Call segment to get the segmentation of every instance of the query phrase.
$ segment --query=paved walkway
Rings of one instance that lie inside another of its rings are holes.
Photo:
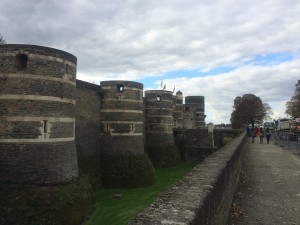
[[[272,141],[268,145],[266,142],[262,144],[259,143],[259,138],[256,138],[255,143],[250,143],[250,148],[246,156],[245,161],[244,172],[242,176],[242,184],[236,196],[237,205],[236,212],[240,215],[239,219],[232,222],[232,224],[263,225],[300,225],[300,155],[293,154],[292,151],[284,150]]]

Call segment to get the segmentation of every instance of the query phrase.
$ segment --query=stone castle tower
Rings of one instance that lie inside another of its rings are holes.
[[[103,184],[110,187],[119,187],[117,186],[127,187],[146,186],[155,182],[154,170],[144,151],[144,122],[143,99],[143,84],[131,81],[103,81],[101,84],[101,112],[101,142],[102,146],[101,153],[101,162],[103,174]]]
[[[167,167],[174,166],[180,162],[180,154],[174,142],[173,129],[174,126],[173,121],[173,116],[174,108],[172,92],[164,90],[149,90],[145,92],[145,101],[146,111],[145,115],[146,119],[146,144],[148,151],[149,156],[151,160],[155,167]]]
[[[19,45],[8,44],[0,46],[0,158],[0,182],[10,182],[44,184],[52,184],[68,182],[76,178],[78,174],[77,159],[75,145],[75,121],[74,114],[75,98],[76,66],[77,60],[75,56],[63,51],[46,47],[30,45]]]
[[[184,128],[189,129],[201,128],[205,128],[205,121],[204,108],[205,110],[204,103],[204,96],[187,96],[186,98],[185,96],[184,115]]]

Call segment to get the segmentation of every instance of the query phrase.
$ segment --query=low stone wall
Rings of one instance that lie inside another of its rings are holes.
[[[222,142],[224,137],[229,138],[233,138],[233,139],[239,136],[243,131],[242,129],[214,129],[214,143],[216,148],[219,149],[224,146],[224,143]]]
[[[208,133],[208,129],[188,129],[184,131],[184,141],[185,139],[184,146],[185,160],[186,162],[195,163],[199,163],[203,161],[206,157],[210,155],[217,150],[215,146],[214,148],[213,142],[214,144],[213,137],[213,133],[209,132]]]
[[[149,224],[153,225],[172,224],[183,225],[187,224],[192,225],[226,225],[231,203],[238,182],[241,169],[242,161],[243,156],[248,145],[248,139],[244,131],[244,133],[222,148],[207,158],[199,164],[180,181],[175,184],[169,191],[163,194],[153,203],[146,209],[129,222],[130,225],[144,225]]]

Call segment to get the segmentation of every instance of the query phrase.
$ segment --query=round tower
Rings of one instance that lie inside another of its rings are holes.
[[[145,186],[153,184],[155,180],[154,169],[144,150],[144,121],[143,92],[143,84],[131,81],[103,81],[101,84],[101,126],[101,163],[103,184],[108,187],[134,187]]]
[[[173,104],[173,99],[171,91],[161,90],[149,90],[145,91],[146,107],[146,145],[148,152],[150,158],[155,167],[170,167],[176,165],[180,162],[180,156],[179,151],[176,147],[174,143],[173,128],[173,111],[174,113]]]
[[[183,94],[179,89],[176,93],[176,104],[183,104]]]
[[[191,113],[192,111],[191,117],[193,117],[188,119],[191,119],[193,122],[193,127],[191,128],[205,128],[205,118],[204,111],[205,113],[204,100],[204,96],[188,96],[186,97],[185,98],[185,108],[186,113]]]
[[[183,101],[183,94],[180,90],[176,92],[174,108],[173,117],[173,128],[182,129],[183,127],[183,108],[184,110]]]
[[[75,56],[63,51],[47,47],[31,45],[21,45],[8,44],[0,46],[0,165],[0,182],[39,184],[54,184],[68,182],[78,177],[78,168],[74,137],[75,129],[75,119],[74,119],[76,68],[77,60]]]

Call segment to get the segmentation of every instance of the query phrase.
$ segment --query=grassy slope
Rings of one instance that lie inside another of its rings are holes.
[[[93,214],[90,219],[85,225],[123,225],[127,224],[130,219],[140,211],[148,206],[158,197],[160,193],[168,190],[172,184],[178,180],[190,170],[192,166],[187,164],[183,164],[177,167],[165,169],[157,169],[156,172],[157,178],[157,182],[153,185],[149,187],[144,188],[130,189],[103,189],[95,193],[96,210]],[[116,194],[122,194],[123,198],[117,199],[112,197]]]

